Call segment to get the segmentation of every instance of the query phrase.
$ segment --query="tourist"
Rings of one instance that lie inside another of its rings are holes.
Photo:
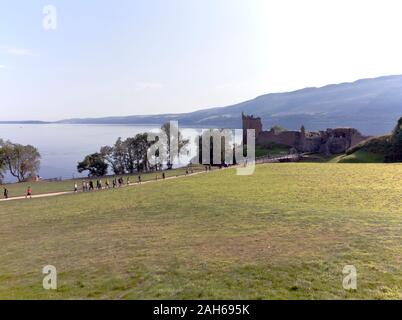
[[[127,185],[130,185],[130,177],[127,177]]]
[[[140,185],[142,181],[141,176],[140,174],[138,177],[138,182]]]
[[[102,190],[102,181],[100,178],[99,183],[99,190]]]
[[[7,199],[8,199],[8,189],[4,188],[4,198]]]
[[[90,181],[89,182],[89,189],[90,191],[94,190],[94,185],[92,180]]]
[[[162,178],[165,179],[165,172],[162,173]]]
[[[78,186],[76,182],[74,184],[74,193],[77,193],[78,191]]]
[[[113,188],[116,188],[117,184],[116,178],[114,178],[112,182]]]
[[[108,178],[105,183],[106,190],[107,189],[111,188],[110,187]]]
[[[30,186],[28,186],[27,191],[26,198],[32,198],[32,190]]]

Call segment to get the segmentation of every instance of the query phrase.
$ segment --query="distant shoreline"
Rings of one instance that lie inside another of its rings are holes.
[[[54,122],[37,121],[0,121],[0,124],[53,124]]]
[[[48,125],[50,124],[59,125],[88,126],[125,126],[148,127],[155,127],[160,128],[163,124],[163,122],[157,123],[100,123],[102,122],[97,123],[95,122],[89,123],[81,122],[83,123],[63,122],[58,121],[54,122],[34,121],[0,121],[0,125]],[[181,125],[179,121],[180,128],[187,129],[204,129],[215,128],[215,126],[209,125]],[[230,129],[240,129],[236,128],[228,127]]]

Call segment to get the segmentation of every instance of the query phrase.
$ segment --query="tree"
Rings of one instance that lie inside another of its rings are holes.
[[[114,147],[106,146],[101,147],[100,152],[100,153],[103,158],[108,164],[111,168],[115,175],[120,175],[125,173],[124,163],[125,165],[125,153],[123,144],[120,137],[116,142]]]
[[[119,137],[113,147],[112,160],[113,158],[113,169],[114,173],[118,175],[126,173],[125,172],[125,159],[127,155],[126,154],[126,147],[124,143],[120,137]]]
[[[77,168],[78,172],[81,173],[85,171],[89,171],[89,175],[87,176],[98,177],[103,176],[107,174],[108,168],[109,166],[105,161],[104,157],[99,153],[93,153],[95,154],[88,155],[85,157],[83,161],[78,163]]]
[[[401,117],[398,122],[394,130],[393,131],[391,138],[391,146],[390,151],[386,158],[387,163],[388,162],[402,162],[402,117]]]
[[[148,148],[155,142],[148,142],[148,133],[140,133],[134,137],[130,137],[123,141],[121,138],[118,138],[113,147],[107,146],[103,146],[100,150],[99,154],[108,165],[112,168],[113,172],[117,175],[128,173],[141,172],[150,168],[150,164],[148,158]]]
[[[186,148],[189,143],[189,139],[183,139],[182,135],[176,123],[170,122],[165,124],[161,127],[161,131],[166,135],[167,139],[166,154],[167,152],[167,165],[168,169],[172,169],[174,160],[186,151]],[[175,150],[177,150],[179,154],[175,154]]]
[[[1,152],[0,156],[1,158],[1,162],[6,168],[10,174],[18,179],[18,182],[26,181],[29,177],[33,177],[37,175],[40,167],[40,160],[41,156],[38,150],[34,147],[30,145],[24,145],[11,143],[10,141],[5,142],[0,140]]]
[[[124,167],[127,172],[131,174],[135,172],[136,164],[135,165],[136,159],[136,143],[135,138],[127,138],[123,143],[125,152],[125,156]]]
[[[3,146],[2,148],[3,143],[4,143],[2,139],[0,139],[0,185],[2,182],[4,177],[4,173],[6,170],[6,165],[4,159],[4,155]]]
[[[142,133],[135,136],[136,137],[126,139],[123,143],[125,147],[126,154],[125,161],[125,167],[126,171],[130,173],[134,173],[135,171],[140,172],[149,169],[149,162],[147,156],[147,152],[152,143],[148,141],[148,133]]]

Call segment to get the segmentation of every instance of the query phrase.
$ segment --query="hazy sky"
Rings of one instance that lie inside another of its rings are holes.
[[[30,0],[0,0],[0,120],[32,119],[51,120],[75,117],[186,112],[208,107],[223,106],[247,100],[265,93],[283,91],[392,74],[402,74],[402,41],[400,36],[402,29],[402,2],[398,0],[294,0],[116,0],[112,1],[94,0]],[[43,7],[50,4],[57,9],[57,30],[45,30],[43,26]]]

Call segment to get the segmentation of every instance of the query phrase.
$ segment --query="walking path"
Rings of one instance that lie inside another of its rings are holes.
[[[145,184],[174,179],[186,177],[193,176],[209,172],[211,171],[199,171],[201,172],[190,173],[186,175],[180,175],[169,177],[164,178],[166,179],[160,178],[153,180],[147,180],[140,183],[132,183],[129,185],[124,185],[118,188],[126,187],[130,187]],[[39,198],[53,197],[58,196],[72,194],[77,194],[73,191],[66,191],[64,192],[46,193],[42,194],[32,195],[32,199]],[[15,197],[11,197],[7,199],[0,199],[0,202],[16,200],[22,200],[26,199],[26,196],[17,196]],[[83,191],[79,191],[76,193],[84,193]],[[104,191],[107,189],[101,189]]]
[[[297,155],[288,155],[272,157],[262,157],[256,159],[256,164],[270,163],[274,162],[291,161],[296,161],[300,160],[301,155],[295,154]],[[212,171],[198,171],[200,172],[190,173],[186,175],[179,175],[170,177],[166,177],[165,179],[160,178],[153,180],[147,180],[140,183],[133,183],[129,185],[125,185],[121,187],[127,187],[144,184],[153,183],[161,181],[174,179],[197,175],[210,172]],[[32,199],[37,198],[41,198],[58,196],[71,194],[75,194],[75,191],[66,191],[64,192],[46,193],[42,194],[32,195]],[[15,197],[11,197],[7,199],[0,199],[0,202],[7,201],[18,200],[22,200],[27,198],[24,196],[19,196]],[[78,191],[77,193],[83,193],[83,191]],[[233,168],[237,166],[232,166],[228,168]],[[221,168],[224,169],[229,169],[227,168]],[[216,171],[217,169],[212,170]]]
[[[285,162],[297,162],[301,160],[303,158],[304,154],[288,154],[290,155],[274,156],[265,156],[257,158],[256,157],[255,163],[258,164],[270,163]]]

